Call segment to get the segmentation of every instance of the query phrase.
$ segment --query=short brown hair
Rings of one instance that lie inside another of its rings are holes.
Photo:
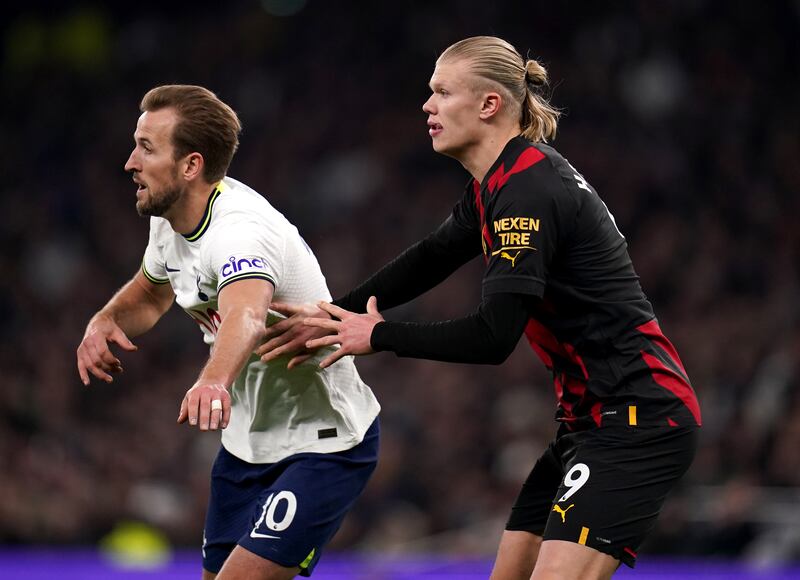
[[[543,65],[535,60],[524,60],[514,46],[502,39],[491,36],[476,36],[459,41],[447,48],[436,62],[468,61],[471,72],[500,90],[510,105],[509,111],[518,118],[522,131],[522,136],[532,142],[543,142],[555,138],[560,111],[551,105],[546,97],[542,94],[542,90],[547,84],[547,72]]]
[[[241,124],[235,112],[212,92],[204,87],[189,85],[164,85],[152,89],[146,93],[139,106],[142,112],[172,108],[176,111],[178,118],[172,137],[172,144],[175,150],[174,155],[176,159],[194,152],[200,153],[204,160],[203,178],[210,183],[220,181],[226,174],[239,143],[238,136],[241,131]]]

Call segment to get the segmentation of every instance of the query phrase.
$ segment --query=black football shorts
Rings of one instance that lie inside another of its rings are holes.
[[[585,545],[612,556],[630,567],[634,566],[638,548],[653,526],[667,495],[691,464],[697,447],[698,427],[647,427],[609,426],[601,428],[571,433],[562,427],[559,434],[536,463],[524,484],[512,510],[506,529],[513,531],[527,531],[541,536],[546,540],[563,540]]]

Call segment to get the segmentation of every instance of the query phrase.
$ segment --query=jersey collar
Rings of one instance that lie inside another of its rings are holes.
[[[480,186],[481,191],[488,186],[491,194],[497,187],[492,185],[497,181],[498,170],[502,175],[506,160],[509,166],[513,163],[516,158],[520,155],[529,144],[529,142],[521,136],[516,136],[509,141],[493,164],[487,172]]]
[[[187,234],[181,234],[186,240],[192,242],[198,240],[205,232],[208,228],[210,223],[214,204],[216,200],[223,191],[227,189],[227,186],[221,180],[215,187],[208,199],[206,207],[203,216],[194,230]]]

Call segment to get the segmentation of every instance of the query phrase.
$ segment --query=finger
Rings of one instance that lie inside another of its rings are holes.
[[[222,414],[222,409],[211,409],[210,414],[209,422],[209,426],[210,430],[217,430],[219,425]]]
[[[330,335],[323,337],[319,338],[310,340],[306,342],[306,346],[309,350],[313,350],[325,346],[329,346],[337,344],[341,344],[342,338],[338,335]]]
[[[231,401],[230,396],[226,396],[222,398],[223,410],[222,408],[221,428],[224,429],[227,427],[230,420],[231,412]]]
[[[206,431],[209,429],[210,415],[211,412],[210,407],[210,402],[211,398],[209,394],[205,393],[200,395],[199,410],[199,419],[198,426],[201,431]]]
[[[193,426],[197,425],[199,410],[199,397],[195,392],[191,392],[191,393],[187,395],[187,400],[186,400],[188,419],[190,425]]]
[[[312,326],[338,332],[341,322],[333,320],[316,318],[305,318],[302,323],[307,326]]]
[[[94,364],[88,366],[89,372],[97,378],[106,382],[109,383],[113,382],[113,377]]]
[[[105,362],[104,357],[106,353],[110,354],[112,359],[116,359],[108,349],[106,342],[104,340],[98,344],[96,341],[90,341],[86,343],[86,351],[92,366],[102,369],[104,371],[108,371],[113,364]]]
[[[319,366],[323,369],[329,367],[340,359],[348,354],[345,350],[340,348],[333,353],[322,361]]]
[[[178,424],[182,424],[187,420],[188,416],[188,406],[187,399],[185,396],[181,404],[177,421]]]
[[[77,357],[77,366],[79,375],[82,382],[86,386],[88,386],[90,382],[88,373],[86,369],[86,364],[83,359],[81,354],[79,353]]]
[[[289,362],[287,366],[287,370],[290,370],[301,364],[310,358],[311,358],[312,354],[301,354],[293,357]]]
[[[353,313],[333,304],[328,302],[321,301],[316,304],[320,309],[324,311],[337,318],[342,319],[347,316],[353,314]]]
[[[134,345],[124,333],[122,330],[117,328],[113,331],[109,337],[109,340],[115,343],[120,346],[123,350],[130,351],[135,351],[139,348]]]
[[[291,341],[291,337],[286,334],[281,334],[268,340],[260,345],[256,348],[255,353],[260,356],[265,354],[271,351],[276,348],[281,346]]]
[[[280,313],[286,316],[291,316],[297,314],[301,312],[303,308],[303,304],[292,304],[281,302],[272,301],[270,305],[270,309]]]
[[[375,315],[380,315],[377,305],[377,300],[376,296],[370,296],[367,303],[366,309],[368,314]]]
[[[281,335],[290,329],[297,324],[297,319],[286,318],[288,319],[281,320],[267,327],[266,331],[265,336],[272,337]]]
[[[110,370],[115,367],[121,366],[121,362],[110,350],[106,350],[99,353],[102,361],[104,365],[105,370]]]
[[[276,348],[269,352],[268,352],[261,357],[261,362],[269,362],[287,354],[294,353],[305,350],[305,346],[303,342],[298,340],[299,341],[288,343],[283,346]]]

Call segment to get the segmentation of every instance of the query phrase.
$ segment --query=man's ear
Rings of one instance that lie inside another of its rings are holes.
[[[204,165],[204,160],[203,155],[197,152],[193,152],[186,156],[183,162],[183,168],[182,175],[185,180],[190,181],[202,177]]]
[[[487,120],[497,114],[500,110],[503,104],[503,98],[498,92],[489,92],[484,95],[479,115],[482,120]]]

